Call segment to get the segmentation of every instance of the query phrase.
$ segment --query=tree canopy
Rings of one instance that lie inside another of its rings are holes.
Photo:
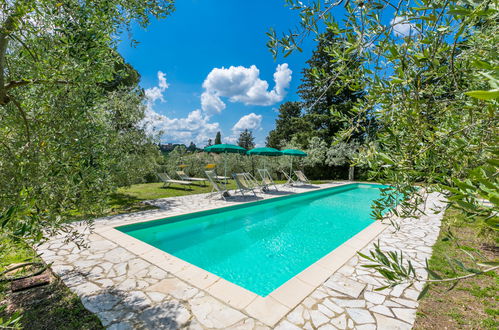
[[[300,42],[306,35],[325,29],[342,41],[331,49],[340,62],[348,63],[352,57],[361,61],[356,65],[362,71],[367,92],[351,110],[351,115],[345,116],[334,108],[332,112],[350,123],[337,133],[337,139],[347,141],[356,135],[373,136],[366,146],[361,147],[355,162],[369,167],[371,179],[390,183],[396,191],[410,197],[401,202],[401,211],[394,210],[396,215],[414,216],[427,191],[440,191],[448,197],[450,204],[464,211],[471,221],[481,221],[489,231],[498,231],[499,184],[498,180],[497,101],[499,95],[497,46],[498,42],[498,14],[497,1],[443,1],[438,0],[406,1],[315,1],[306,5],[294,0],[286,0],[287,4],[300,13],[301,22],[299,27],[280,39],[272,29],[268,45],[275,56],[279,52],[289,53],[299,49]],[[393,285],[402,280],[414,280],[405,266],[395,262],[393,268],[382,264],[383,251],[375,251],[382,270]],[[347,85],[354,83],[358,76],[348,76],[343,68],[339,74],[326,72],[324,78],[325,84],[315,84],[324,93],[330,84]],[[373,215],[380,219],[384,218],[384,209],[393,204],[393,194],[387,191],[385,197],[376,203]],[[376,130],[374,134],[364,129],[370,125],[359,125],[358,118],[376,118]],[[339,23],[331,13],[336,6],[344,6],[347,16]],[[385,23],[387,16],[392,17],[389,24]],[[473,273],[473,269],[462,268],[466,272]]]
[[[214,142],[215,146],[217,144],[221,144],[221,142],[222,144],[221,133],[222,132],[218,131],[215,138]]]
[[[61,1],[49,0],[14,0],[0,2],[0,139],[0,221],[3,231],[20,238],[42,239],[42,232],[69,230],[65,225],[68,214],[93,212],[102,208],[109,193],[121,185],[130,184],[141,177],[154,166],[157,149],[140,124],[144,117],[143,94],[137,85],[140,75],[116,52],[117,36],[135,22],[145,27],[152,17],[163,18],[173,10],[172,2],[156,0],[141,2],[130,0]]]
[[[255,148],[254,137],[251,131],[247,129],[245,129],[240,133],[237,144],[241,147],[242,147],[248,150]]]
[[[337,133],[350,125],[350,121],[354,116],[358,125],[363,127],[355,132],[349,139],[366,140],[365,131],[372,131],[374,127],[374,116],[368,113],[360,116],[353,110],[357,103],[361,101],[366,93],[365,88],[364,70],[359,66],[363,59],[356,53],[351,53],[345,58],[337,55],[346,48],[341,38],[331,30],[327,30],[317,36],[318,44],[311,57],[307,62],[307,66],[303,71],[302,83],[297,90],[301,98],[301,102],[286,102],[280,106],[275,129],[269,132],[267,139],[267,146],[279,148],[293,139],[303,148],[308,148],[311,137],[317,137],[326,142],[328,146],[334,141]],[[331,81],[331,75],[339,78]],[[349,77],[347,83],[343,78]]]

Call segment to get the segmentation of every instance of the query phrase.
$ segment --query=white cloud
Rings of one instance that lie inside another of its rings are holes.
[[[217,96],[211,93],[204,92],[201,96],[201,101],[202,109],[208,112],[212,112],[219,113],[226,107],[225,103]]]
[[[277,65],[276,71],[273,76],[275,84],[274,88],[269,91],[269,83],[259,78],[260,73],[258,68],[254,65],[248,68],[241,66],[225,68],[214,68],[208,75],[203,83],[204,91],[201,98],[202,109],[205,111],[219,113],[225,108],[225,104],[220,97],[226,97],[232,102],[240,102],[249,105],[269,106],[282,101],[286,94],[286,90],[289,86],[292,72],[289,68],[287,63]]]
[[[150,132],[160,132],[163,141],[172,142],[178,142],[186,144],[190,143],[191,141],[202,146],[209,138],[213,139],[220,127],[218,122],[211,123],[208,116],[204,115],[201,110],[195,110],[191,112],[185,118],[170,118],[156,112],[150,108],[147,108],[145,121],[144,123]]]
[[[227,136],[223,138],[224,142],[226,143],[233,144],[237,144],[238,138],[239,137],[235,136],[231,135],[233,136]]]
[[[169,87],[169,86],[166,81],[166,76],[163,72],[159,71],[158,72],[157,74],[158,78],[158,82],[159,80],[158,86],[163,89],[165,89]]]
[[[262,120],[263,117],[260,115],[256,115],[255,113],[251,113],[249,114],[244,116],[240,118],[238,122],[231,128],[234,133],[242,131],[246,129],[251,130],[256,130],[260,128]]]
[[[148,103],[152,104],[158,100],[162,102],[164,102],[165,101],[163,95],[164,92],[169,86],[166,81],[166,76],[163,72],[159,71],[158,71],[157,75],[158,79],[158,85],[154,87],[145,90],[145,94]]]
[[[254,113],[249,114],[244,116],[240,118],[238,122],[232,127],[232,135],[224,137],[224,142],[229,143],[236,144],[238,140],[239,136],[242,131],[246,129],[251,130],[257,130],[261,128],[261,124],[263,117],[262,115],[258,115]]]
[[[220,128],[219,122],[210,122],[210,118],[213,113],[219,113],[227,106],[220,97],[226,97],[232,102],[239,102],[249,105],[271,105],[283,100],[291,80],[291,71],[286,63],[277,66],[274,76],[275,87],[269,91],[269,84],[259,78],[260,71],[254,65],[248,68],[243,67],[215,68],[208,74],[202,86],[205,90],[201,96],[202,110],[191,111],[186,117],[172,118],[154,111],[154,107],[157,101],[165,102],[164,93],[169,86],[164,73],[159,70],[157,74],[158,80],[158,85],[145,90],[146,100],[146,117],[143,122],[144,126],[151,134],[160,132],[163,142],[178,142],[187,144],[191,141],[199,145],[204,145],[209,138],[213,139]],[[236,143],[239,135],[244,129],[255,130],[260,130],[263,116],[251,113],[240,118],[238,122],[232,127],[232,135],[224,137],[224,141],[228,143]]]
[[[395,16],[390,22],[393,28],[393,32],[395,36],[401,37],[405,37],[410,35],[414,35],[417,31],[412,23],[410,23],[406,16]]]
[[[163,92],[169,87],[166,81],[165,73],[158,71],[158,85],[145,90],[146,100],[146,106],[145,117],[142,123],[151,134],[156,133],[160,133],[163,141],[172,142],[178,142],[187,144],[192,141],[202,146],[209,138],[213,139],[217,131],[220,130],[219,123],[211,123],[208,115],[199,110],[195,110],[191,112],[184,118],[173,118],[157,113],[154,109],[154,105],[156,101],[165,102]]]

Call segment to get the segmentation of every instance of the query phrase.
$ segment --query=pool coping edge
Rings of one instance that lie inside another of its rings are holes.
[[[323,283],[360,250],[367,245],[390,225],[379,221],[375,221],[348,240],[290,279],[265,297],[260,296],[220,277],[120,231],[111,226],[102,226],[95,228],[94,232],[135,254],[154,265],[170,273],[179,279],[203,291],[226,304],[272,327],[306,298],[319,286]],[[154,219],[142,220],[136,222],[149,221]],[[214,207],[214,209],[224,207]]]

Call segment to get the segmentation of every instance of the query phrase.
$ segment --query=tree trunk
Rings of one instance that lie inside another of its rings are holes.
[[[349,181],[353,181],[354,179],[354,168],[355,168],[354,166],[350,166],[349,168],[348,179]]]

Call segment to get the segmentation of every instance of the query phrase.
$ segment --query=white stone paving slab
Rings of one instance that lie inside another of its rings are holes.
[[[241,308],[235,308],[215,297],[205,288],[197,288],[175,275],[155,265],[154,251],[138,243],[144,254],[135,254],[115,242],[124,239],[116,234],[116,240],[107,239],[108,235],[114,235],[110,227],[253,201],[255,198],[234,198],[229,201],[206,199],[204,194],[149,201],[161,209],[109,217],[96,220],[94,233],[82,227],[81,231],[86,237],[88,248],[78,249],[74,243],[64,243],[61,236],[52,238],[38,248],[44,260],[52,263],[52,269],[72,291],[79,295],[85,307],[97,315],[105,326],[111,329],[175,329],[179,328],[196,329],[269,329],[268,325],[280,329],[344,329],[348,328],[371,329],[410,329],[414,321],[417,304],[416,298],[423,286],[418,285],[408,288],[401,286],[381,291],[374,291],[384,280],[371,269],[362,268],[367,262],[356,255],[337,264],[325,257],[313,273],[313,282],[319,282],[313,291],[306,295],[303,300],[291,308],[279,304],[269,305],[258,297],[247,305],[246,300],[236,299]],[[357,248],[366,253],[379,240],[380,246],[402,251],[416,265],[420,265],[417,271],[423,274],[424,259],[431,255],[431,249],[438,235],[442,214],[435,211],[445,206],[441,194],[431,193],[426,203],[426,214],[418,219],[398,220],[400,230],[384,230],[376,238],[362,241],[362,237],[346,245],[345,251],[353,250],[350,244],[360,243],[367,246]],[[279,187],[291,193],[309,191],[314,188]],[[336,272],[323,281],[318,271],[329,268]],[[276,295],[274,300],[288,304],[286,295]],[[267,194],[258,194],[259,199],[277,197]],[[319,186],[323,188],[331,187],[340,183]],[[189,271],[185,268],[180,268],[177,273]],[[302,281],[307,287],[312,283]],[[166,264],[168,260],[157,261]]]

